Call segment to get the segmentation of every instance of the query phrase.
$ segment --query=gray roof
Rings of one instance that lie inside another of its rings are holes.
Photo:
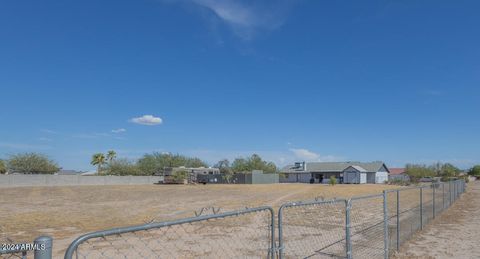
[[[364,169],[368,172],[378,172],[385,164],[381,161],[377,161],[373,162],[366,162],[368,163],[360,162],[306,162],[306,172],[342,172],[347,168],[351,166],[358,166]],[[292,169],[294,165],[290,165],[283,168],[280,172],[300,172],[302,171]]]

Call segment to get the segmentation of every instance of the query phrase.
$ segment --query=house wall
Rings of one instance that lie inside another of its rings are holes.
[[[375,184],[376,182],[376,173],[374,172],[367,172],[367,180],[366,182],[370,184]]]
[[[280,183],[297,183],[295,182],[304,183],[308,183],[310,182],[311,174],[310,172],[305,172],[303,173],[284,173],[285,177],[280,177],[279,180]]]
[[[361,172],[360,175],[360,184],[366,184],[367,182],[367,173]]]
[[[384,182],[388,181],[388,172],[376,172],[375,177],[375,183],[380,184],[384,183]]]

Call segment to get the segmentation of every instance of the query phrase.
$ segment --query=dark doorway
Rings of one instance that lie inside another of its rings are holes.
[[[323,174],[317,174],[319,173],[315,174],[315,178],[317,181],[315,182],[322,183],[324,178]]]

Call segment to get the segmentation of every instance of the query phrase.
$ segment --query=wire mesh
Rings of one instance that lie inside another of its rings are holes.
[[[399,233],[399,240],[400,244],[404,243],[407,240],[418,230],[420,229],[420,189],[418,188],[409,188],[411,189],[399,190]]]
[[[333,257],[342,258],[346,258],[345,200],[337,200],[335,201],[323,201],[287,204],[282,207],[279,212],[279,225],[281,226],[280,239],[281,258],[329,258]]]
[[[429,185],[427,186],[423,186],[422,189],[423,194],[422,197],[422,212],[423,214],[422,218],[423,222],[423,226],[425,226],[429,221],[433,219],[433,185]]]
[[[215,217],[198,221],[193,221],[156,228],[147,228],[143,230],[129,232],[88,239],[79,245],[76,250],[76,258],[206,258],[268,258],[271,254],[271,241],[272,213],[269,209],[252,212],[248,212],[225,217]]]
[[[397,240],[398,236],[397,219],[397,214],[399,210],[397,199],[398,192],[396,191],[389,191],[386,193],[387,203],[387,208],[388,230],[388,235],[389,249],[390,253],[397,250]]]
[[[384,248],[384,225],[383,194],[357,198],[352,198],[351,203],[351,232],[352,254],[353,258],[384,258],[385,253]]]

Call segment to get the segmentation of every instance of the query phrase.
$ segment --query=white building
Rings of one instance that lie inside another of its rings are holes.
[[[361,162],[298,162],[293,165],[287,166],[282,169],[281,172],[280,182],[287,183],[298,182],[307,183],[311,182],[316,183],[327,183],[332,175],[337,179],[339,183],[354,183],[358,184],[371,183],[383,183],[388,181],[389,168],[382,162],[378,161],[376,162],[363,163]]]

